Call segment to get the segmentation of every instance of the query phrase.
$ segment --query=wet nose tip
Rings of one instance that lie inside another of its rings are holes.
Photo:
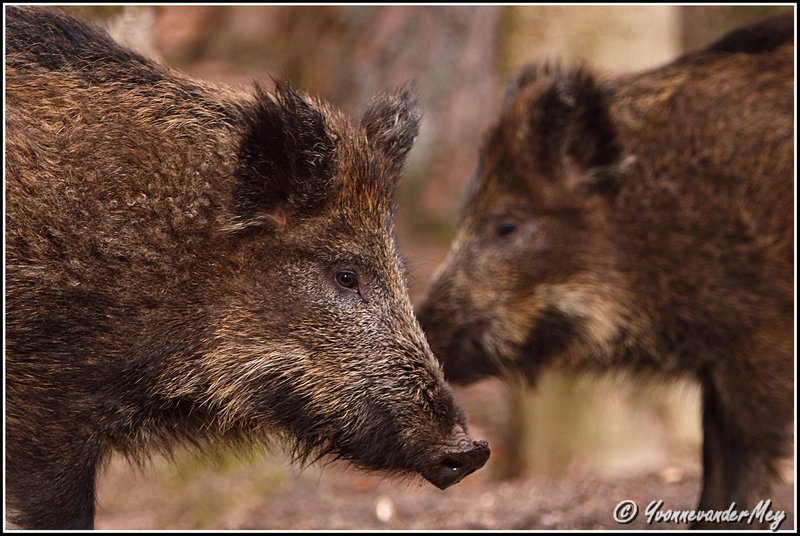
[[[445,489],[450,486],[459,482],[465,477],[483,466],[489,458],[490,450],[487,441],[463,441],[457,446],[444,447],[437,455],[428,480],[441,489]]]

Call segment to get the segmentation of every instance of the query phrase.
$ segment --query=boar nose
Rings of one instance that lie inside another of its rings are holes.
[[[490,450],[487,442],[464,439],[454,446],[450,445],[442,447],[434,453],[430,464],[422,474],[425,478],[440,489],[444,489],[459,482],[465,477],[483,466],[490,455]]]

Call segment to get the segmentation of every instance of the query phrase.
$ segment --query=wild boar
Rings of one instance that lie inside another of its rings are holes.
[[[328,456],[388,474],[419,474],[442,489],[482,466],[489,455],[488,445],[468,437],[465,421],[414,316],[393,234],[393,194],[421,117],[412,86],[376,98],[357,125],[329,106],[279,83],[273,92],[258,86],[251,93],[200,82],[118,46],[103,30],[56,11],[12,6],[6,12],[6,475],[8,519],[20,528],[73,529],[93,527],[96,471],[113,451],[135,458],[187,441],[200,445],[277,438],[302,462]]]
[[[793,415],[793,154],[793,19],[788,15],[737,30],[705,49],[688,54],[660,69],[603,80],[588,69],[529,65],[510,84],[500,117],[485,137],[478,170],[452,247],[418,313],[429,342],[451,381],[463,384],[488,375],[523,373],[532,383],[543,366],[552,365],[575,370],[604,370],[615,367],[697,378],[703,390],[704,478],[700,509],[746,508],[767,497],[777,459],[789,450]]]

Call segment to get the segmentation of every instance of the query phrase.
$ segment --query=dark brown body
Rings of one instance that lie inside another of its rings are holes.
[[[533,381],[541,367],[550,364],[581,370],[603,370],[616,367],[696,377],[703,387],[704,481],[701,509],[726,509],[733,500],[743,509],[768,496],[776,460],[790,449],[793,412],[793,154],[793,21],[791,17],[774,19],[733,33],[704,50],[689,54],[660,69],[604,81],[581,69],[529,67],[511,84],[501,116],[486,138],[478,174],[451,251],[418,315],[449,380],[465,383],[492,374],[523,372]]]
[[[411,88],[377,98],[357,125],[332,109],[280,84],[275,91],[237,92],[195,81],[119,47],[103,31],[56,12],[32,8],[7,9],[6,104],[6,473],[8,520],[19,527],[37,529],[89,528],[93,525],[95,472],[114,450],[133,458],[188,440],[196,444],[280,439],[300,461],[330,455],[367,469],[394,474],[420,474],[443,489],[484,464],[489,448],[468,438],[463,417],[413,315],[392,233],[393,191],[421,118]]]

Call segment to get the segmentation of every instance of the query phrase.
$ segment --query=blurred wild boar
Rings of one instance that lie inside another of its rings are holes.
[[[521,372],[533,383],[540,369],[550,364],[580,370],[602,370],[617,367],[697,378],[703,388],[704,480],[700,509],[727,509],[733,500],[743,509],[768,496],[776,460],[789,451],[793,413],[793,121],[794,29],[791,15],[739,29],[708,47],[652,71],[605,80],[583,68],[532,66],[523,69],[510,84],[502,113],[485,138],[479,166],[456,237],[419,313],[421,324],[450,381],[465,383],[490,375]]]
[[[152,451],[168,451],[179,440],[202,444],[278,438],[302,461],[328,456],[388,474],[419,474],[442,489],[482,466],[490,453],[486,444],[468,438],[464,419],[413,314],[393,236],[393,194],[421,118],[411,87],[376,98],[357,125],[330,107],[280,84],[272,93],[257,86],[252,95],[197,81],[117,46],[104,31],[56,11],[10,6],[6,12],[6,473],[8,521],[26,529],[75,529],[93,527],[96,472],[115,450],[133,459]]]

